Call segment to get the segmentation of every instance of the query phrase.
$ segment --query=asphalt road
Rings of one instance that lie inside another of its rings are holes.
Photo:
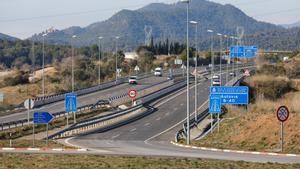
[[[91,134],[83,136],[79,136],[65,140],[66,143],[84,148],[92,149],[91,153],[102,154],[131,155],[154,156],[162,156],[185,157],[214,159],[231,160],[240,160],[252,162],[267,162],[290,163],[300,163],[300,157],[284,156],[277,156],[258,154],[251,154],[205,150],[188,149],[172,145],[169,141],[174,140],[175,134],[182,126],[185,121],[186,113],[186,88],[162,99],[155,105],[157,111],[141,119],[118,128],[105,132],[95,132]],[[209,93],[210,80],[204,81],[198,86],[198,96],[199,106],[206,103]],[[192,99],[190,104],[192,113],[194,110],[194,99]],[[194,91],[192,88],[191,93],[191,97],[194,97]]]
[[[78,107],[89,104],[93,104],[97,102],[97,100],[101,99],[105,99],[110,97],[120,95],[120,93],[126,93],[131,86],[131,85],[127,84],[122,84],[108,89],[89,94],[81,96],[78,97],[77,104]],[[34,116],[33,115],[33,112],[40,111],[40,112],[44,111],[52,113],[63,111],[64,111],[65,107],[64,106],[64,101],[60,101],[50,104],[46,105],[36,109],[30,110],[30,117]],[[139,80],[138,81],[138,85],[133,86],[137,89],[143,88],[143,87],[152,85],[163,81],[167,79],[166,77],[154,77],[154,76],[147,78]],[[25,112],[16,113],[9,115],[0,117],[0,123],[4,123],[8,122],[27,118],[27,111],[23,111]]]

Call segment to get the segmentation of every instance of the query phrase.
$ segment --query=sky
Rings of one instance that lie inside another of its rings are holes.
[[[58,29],[63,29],[72,26],[79,26],[83,27],[96,22],[106,20],[114,14],[122,9],[127,9],[134,10],[142,7],[150,3],[157,2],[172,3],[180,1],[178,0],[98,0],[0,0],[0,32],[23,39],[27,38],[36,33],[39,33],[51,27]],[[223,4],[231,4],[239,8],[248,15],[260,21],[264,21],[276,24],[288,24],[300,21],[300,0],[209,0],[211,1]]]

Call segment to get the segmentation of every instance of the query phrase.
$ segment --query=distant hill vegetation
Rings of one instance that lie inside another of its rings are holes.
[[[143,44],[145,40],[145,26],[152,26],[152,35],[155,42],[169,38],[170,41],[184,41],[186,30],[186,5],[181,3],[168,4],[154,3],[137,10],[122,10],[107,20],[95,23],[83,28],[79,27],[72,27],[62,30],[57,30],[48,34],[46,41],[51,43],[68,44],[72,43],[78,46],[86,46],[92,44],[97,44],[99,35],[103,37],[104,47],[108,50],[112,50],[115,45],[115,37],[120,35],[119,46],[126,50],[134,50],[139,44]],[[292,49],[300,44],[295,35],[300,32],[298,29],[288,30],[280,26],[264,22],[258,21],[248,16],[239,9],[231,5],[223,5],[204,0],[191,1],[190,8],[190,20],[194,20],[199,22],[199,41],[201,49],[209,49],[209,35],[206,29],[211,29],[217,32],[229,35],[236,35],[236,28],[240,26],[245,28],[245,33],[251,36],[243,41],[248,42],[256,41],[254,44],[266,49],[274,47],[282,48],[286,48],[285,43],[294,43],[287,48]],[[42,34],[38,34],[31,37],[32,39],[42,40]],[[191,28],[190,38],[192,42],[194,35],[194,29]],[[71,38],[74,34],[78,36],[75,40]],[[220,42],[215,36],[215,43]],[[278,35],[283,32],[285,35]],[[288,34],[288,37],[283,36]]]
[[[0,40],[5,40],[14,41],[19,39],[14,37],[1,33],[0,34]]]

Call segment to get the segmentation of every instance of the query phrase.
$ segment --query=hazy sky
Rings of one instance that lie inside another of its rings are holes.
[[[159,2],[172,3],[180,0],[101,0],[0,0],[0,32],[21,38],[25,38],[30,37],[33,33],[38,33],[52,26],[57,29],[62,29],[71,26],[86,26],[94,22],[105,20],[121,9],[137,9],[152,2]],[[281,24],[292,23],[300,20],[300,0],[210,0],[212,1],[224,4],[227,3],[233,4],[242,10],[248,15],[262,21],[265,21],[277,24]]]

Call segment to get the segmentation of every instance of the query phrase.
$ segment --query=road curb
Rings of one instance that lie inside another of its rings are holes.
[[[277,156],[295,157],[300,157],[300,154],[287,154],[275,153],[261,152],[249,151],[237,150],[221,149],[212,148],[202,147],[193,146],[181,144],[177,143],[173,141],[170,142],[170,143],[176,146],[185,148],[194,149],[209,151],[222,152],[226,153],[230,153],[247,154],[260,155]]]
[[[0,148],[3,152],[7,151],[8,152],[17,151],[15,152],[20,151],[28,151],[33,152],[31,151],[40,152],[53,151],[58,152],[62,151],[73,152],[85,152],[90,150],[86,149],[82,149],[84,148],[76,149],[71,149],[55,148],[16,148],[6,147],[2,147],[4,148]]]

